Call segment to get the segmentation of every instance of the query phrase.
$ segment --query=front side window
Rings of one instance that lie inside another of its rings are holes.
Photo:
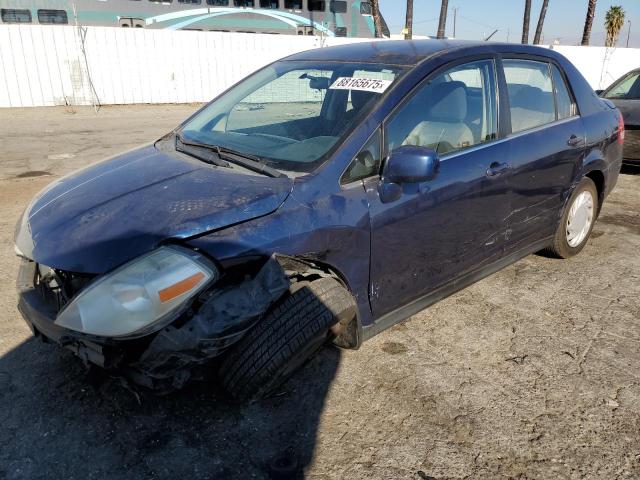
[[[31,23],[32,19],[31,12],[26,9],[4,9],[4,8],[0,10],[0,15],[3,22],[8,23]]]
[[[552,70],[557,106],[558,119],[563,119],[568,118],[576,114],[576,109],[563,76],[557,66],[552,65]]]
[[[302,8],[302,0],[285,0],[285,8],[288,9],[292,9],[301,10]]]
[[[494,63],[490,60],[484,60],[455,67],[431,78],[410,99],[388,123],[386,132],[387,154],[402,145],[411,145],[429,148],[443,155],[489,141],[497,137],[496,83]]]
[[[356,156],[341,178],[341,183],[346,184],[373,176],[378,174],[380,169],[382,157],[381,144],[381,134],[379,128],[367,142],[360,152]]]
[[[556,120],[553,86],[548,63],[528,60],[504,60],[503,63],[508,92],[511,116],[512,133],[519,132],[547,124]]]
[[[249,77],[207,106],[183,127],[180,133],[184,140],[222,147],[258,157],[271,166],[282,170],[298,172],[311,172],[323,162],[344,137],[363,121],[377,102],[406,69],[401,67],[372,64],[329,62],[303,62],[281,61],[269,66]]]
[[[640,72],[636,72],[631,74],[624,78],[616,84],[615,84],[607,90],[604,96],[609,99],[636,99],[640,98]]]
[[[39,9],[37,13],[39,23],[44,24],[68,24],[67,12],[63,10]]]

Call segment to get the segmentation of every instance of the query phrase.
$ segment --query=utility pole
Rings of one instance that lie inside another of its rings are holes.
[[[405,30],[404,32],[405,36],[405,40],[409,40],[412,39],[412,34],[413,12],[413,0],[407,0],[406,5],[406,13]]]
[[[631,22],[632,21],[628,20],[628,33],[626,43],[626,48],[629,48],[629,44],[631,28]]]
[[[459,9],[459,7],[455,7],[453,10],[454,15],[453,26],[453,38],[457,38],[456,35],[457,18],[457,14]]]

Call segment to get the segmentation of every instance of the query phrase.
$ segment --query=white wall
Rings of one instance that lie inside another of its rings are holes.
[[[341,38],[299,37],[295,36],[236,33],[131,29],[103,27],[86,27],[84,39],[84,55],[81,29],[71,26],[0,25],[0,107],[18,107],[64,105],[89,105],[94,103],[96,96],[101,104],[156,103],[186,103],[207,101],[248,74],[277,59],[300,51],[360,40]]]
[[[307,37],[234,33],[88,27],[81,30],[74,26],[0,25],[0,107],[18,107],[64,105],[151,103],[183,103],[207,101],[249,73],[281,57],[308,49],[367,40],[361,39]],[[640,49],[606,49],[598,47],[552,47],[574,62],[595,89],[603,88],[628,70],[640,66]]]
[[[578,69],[585,77],[594,90],[607,88],[614,81],[629,71],[640,67],[640,49],[626,48],[587,47],[575,46],[552,46],[553,50],[557,51],[571,60]]]

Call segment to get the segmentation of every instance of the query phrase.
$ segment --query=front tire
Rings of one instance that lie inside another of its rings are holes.
[[[255,400],[266,397],[282,384],[332,337],[331,328],[346,316],[355,315],[355,304],[349,292],[335,278],[321,278],[314,281],[295,284],[291,293],[262,319],[236,344],[227,353],[220,366],[220,377],[224,387],[230,395],[241,402]]]
[[[565,259],[578,254],[585,246],[589,239],[599,211],[598,193],[594,182],[585,176],[580,182],[572,194],[566,206],[554,237],[553,243],[544,252],[554,257]]]

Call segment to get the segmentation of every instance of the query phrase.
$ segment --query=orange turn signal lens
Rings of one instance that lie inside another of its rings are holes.
[[[199,272],[170,286],[163,289],[158,292],[159,298],[162,303],[169,301],[189,291],[199,284],[205,277],[205,273]]]

